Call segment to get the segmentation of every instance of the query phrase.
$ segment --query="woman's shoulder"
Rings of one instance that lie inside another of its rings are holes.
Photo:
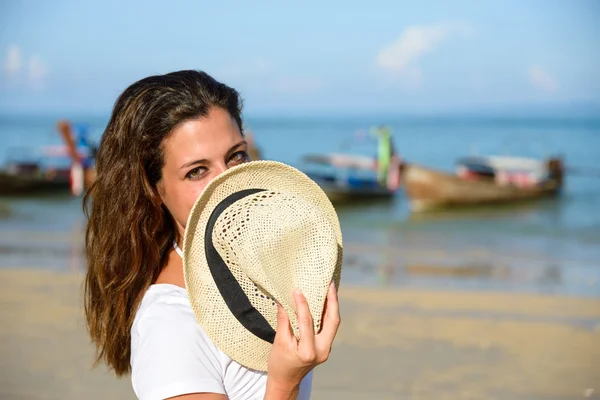
[[[150,286],[146,291],[139,306],[136,311],[131,331],[132,337],[139,333],[141,327],[151,325],[159,320],[165,322],[167,321],[173,324],[183,323],[191,321],[194,317],[186,290],[183,288],[169,284],[156,284]]]
[[[167,308],[172,310],[177,309],[186,310],[187,308],[191,309],[186,289],[170,284],[154,284],[147,289],[143,297],[140,305],[136,313],[134,324],[148,315],[156,312],[160,312],[163,309]]]
[[[189,298],[185,289],[175,285],[169,284],[156,284],[149,287],[143,297],[141,303],[136,312],[131,331],[133,341],[140,336],[145,336],[157,330],[173,330],[192,333],[202,339],[208,341],[198,324],[190,304]]]
[[[162,284],[149,286],[138,309],[131,330],[131,363],[133,388],[139,398],[166,398],[188,393],[201,392],[226,393],[223,383],[224,370],[230,361],[205,334],[196,321],[185,289],[173,285]]]

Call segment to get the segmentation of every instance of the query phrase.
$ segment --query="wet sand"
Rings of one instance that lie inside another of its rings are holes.
[[[343,286],[340,292],[343,321],[330,361],[316,369],[312,399],[571,399],[600,398],[600,300],[596,299],[507,293],[366,288]],[[84,329],[81,306],[81,273],[2,269],[0,276],[0,399],[135,399],[128,378],[117,380],[102,367],[91,369],[93,351]]]

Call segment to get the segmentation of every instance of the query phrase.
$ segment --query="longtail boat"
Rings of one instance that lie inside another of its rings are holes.
[[[376,172],[376,161],[371,157],[347,154],[331,153],[333,154],[310,154],[302,157],[300,169],[318,184],[327,195],[332,203],[343,203],[358,200],[381,199],[391,198],[395,194],[396,190],[380,184],[377,179]]]
[[[414,213],[444,208],[510,203],[555,196],[560,193],[563,183],[564,168],[561,158],[551,158],[546,160],[512,157],[469,157],[458,160],[456,172],[450,173],[410,163],[403,163],[400,169],[405,192],[410,201],[410,208]]]
[[[95,169],[93,164],[85,166],[84,162],[90,163],[93,159],[93,154],[90,158],[86,152],[87,148],[81,149],[75,146],[71,124],[66,121],[61,121],[56,125],[65,144],[64,146],[47,146],[41,149],[42,157],[28,157],[24,159],[14,159],[7,163],[0,171],[0,196],[14,196],[70,193],[76,195],[81,195],[93,182],[95,178]],[[49,166],[48,160],[71,159],[71,165],[67,166],[62,165],[54,166]]]

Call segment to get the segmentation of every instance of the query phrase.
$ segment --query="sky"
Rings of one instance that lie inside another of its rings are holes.
[[[595,107],[600,104],[600,2],[594,0],[416,1],[274,1],[176,1],[134,0],[130,1],[0,0],[0,113],[109,113],[118,95],[131,83],[146,76],[184,69],[201,69],[242,92],[246,112],[259,114],[288,113],[359,113],[363,112],[436,113],[535,107]]]

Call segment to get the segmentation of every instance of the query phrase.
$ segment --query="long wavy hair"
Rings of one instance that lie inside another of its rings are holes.
[[[84,286],[84,306],[88,331],[96,347],[96,365],[103,361],[119,376],[129,373],[131,345],[130,331],[136,311],[147,288],[155,281],[165,265],[176,234],[174,221],[160,199],[156,186],[161,179],[164,162],[163,143],[177,125],[188,120],[207,116],[211,108],[218,107],[228,111],[242,130],[242,102],[238,92],[203,72],[188,70],[145,78],[129,86],[116,101],[111,117],[99,145],[96,163],[97,177],[83,199],[87,223],[85,242],[87,269]]]

